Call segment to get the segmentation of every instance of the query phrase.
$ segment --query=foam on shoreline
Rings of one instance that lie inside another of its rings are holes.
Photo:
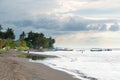
[[[41,61],[36,61],[34,62],[39,62],[44,64],[52,68],[62,71],[66,72],[72,75],[75,75],[73,76],[83,80],[93,80],[91,79],[96,80],[118,80],[118,79],[120,75],[119,70],[120,72],[120,62],[119,64],[120,60],[119,58],[120,56],[120,52],[118,51],[99,52],[93,52],[87,51],[83,53],[82,53],[79,51],[60,51],[56,52],[36,52],[36,54],[46,54],[58,56],[59,58],[52,59],[48,59]]]

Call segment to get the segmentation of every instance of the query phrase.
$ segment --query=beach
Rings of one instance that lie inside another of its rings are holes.
[[[73,78],[73,76],[61,71],[55,70],[49,67],[44,65],[45,64],[37,63],[29,62],[29,60],[25,58],[18,58],[18,52],[12,51],[11,51],[6,54],[0,54],[0,80],[79,80],[81,79]]]

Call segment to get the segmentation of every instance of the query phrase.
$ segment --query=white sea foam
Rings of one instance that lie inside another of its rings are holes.
[[[120,51],[110,51],[94,52],[86,51],[83,53],[80,51],[58,51],[54,52],[32,52],[30,53],[39,54],[45,54],[58,56],[58,58],[54,58],[48,59],[42,61],[38,60],[33,62],[39,62],[51,67],[55,69],[56,69],[67,72],[68,73],[74,75],[74,77],[81,78],[79,79],[86,80],[97,80],[95,79],[100,80],[119,80],[120,78]]]

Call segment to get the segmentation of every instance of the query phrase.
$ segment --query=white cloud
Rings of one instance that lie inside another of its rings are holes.
[[[76,15],[76,14],[71,12],[74,11],[79,12],[81,10],[88,10],[86,9],[92,10],[90,9],[95,10],[93,9],[100,10],[109,10],[107,9],[111,10],[111,11],[116,9],[116,11],[112,11],[115,13],[103,13],[105,12],[98,14],[94,13],[94,10],[93,13],[95,14],[90,14],[89,13],[90,11],[85,12],[89,14],[85,14],[78,13],[78,15],[80,15],[86,17],[86,16],[91,17],[99,17],[97,18],[101,17],[105,18],[112,17],[117,18],[119,17],[120,19],[120,10],[119,12],[120,4],[119,6],[120,0],[18,0],[20,1],[16,0],[10,0],[12,1],[7,0],[3,0],[2,2],[1,0],[0,7],[0,17],[4,18],[1,20],[7,20],[9,16],[10,17],[9,20],[15,20],[17,16],[17,19],[22,19],[20,18],[24,19],[28,18],[30,19],[34,18],[37,19],[38,17],[44,15],[42,14],[53,15],[62,14],[60,15],[67,14],[72,14]]]
[[[54,9],[53,12],[58,13],[59,12],[63,13],[61,12],[67,12],[71,11],[78,10],[79,6],[80,8],[81,6],[86,4],[88,2],[80,2],[77,0],[58,0],[57,3],[57,4],[59,7]]]
[[[116,8],[120,7],[119,2],[120,4],[120,1],[118,0],[113,0],[115,1],[111,0],[97,0],[99,1],[89,2],[88,1],[87,5],[85,5],[84,4],[83,9],[87,8],[85,9],[103,9]]]
[[[85,1],[81,0],[58,0],[56,3],[58,7],[54,9],[53,8],[53,13],[62,13],[67,12],[80,10],[87,9],[103,9],[101,10],[110,9],[119,8],[120,6],[119,4],[120,2],[119,0],[113,0],[115,1],[111,0],[83,0]]]

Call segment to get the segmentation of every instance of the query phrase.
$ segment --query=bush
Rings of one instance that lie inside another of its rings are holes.
[[[7,39],[6,41],[5,39],[5,47],[9,47],[10,49],[14,49],[16,45],[15,41]]]
[[[18,51],[26,51],[30,49],[27,47],[18,47]]]
[[[7,52],[3,49],[0,49],[0,54],[3,53]]]
[[[24,49],[25,51],[29,50],[29,47],[24,47]]]
[[[24,49],[24,47],[18,47],[18,51],[23,51]]]
[[[11,47],[7,46],[5,48],[6,51],[10,50],[10,48]]]

